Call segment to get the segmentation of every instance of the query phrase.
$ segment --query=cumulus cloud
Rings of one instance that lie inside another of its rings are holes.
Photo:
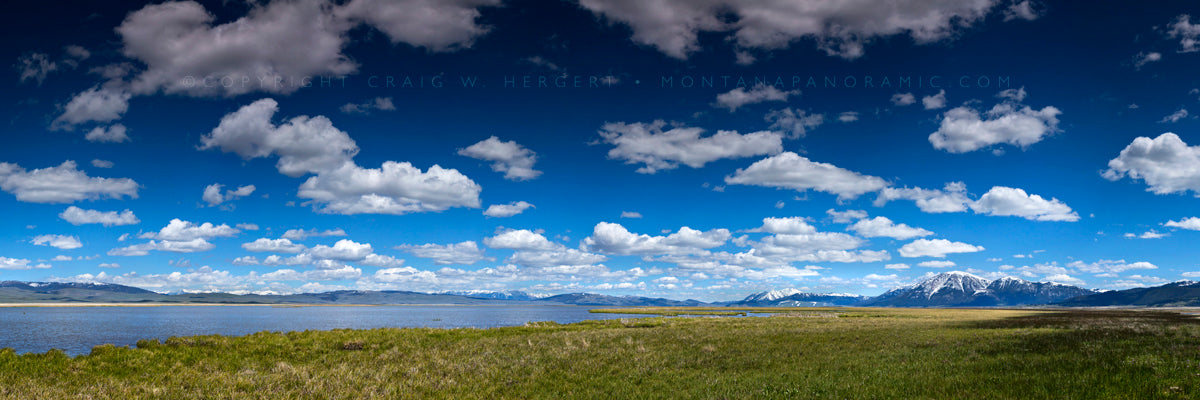
[[[248,251],[255,252],[295,253],[299,253],[307,248],[301,244],[296,244],[287,239],[278,239],[260,238],[252,242],[242,244],[242,248]]]
[[[874,237],[888,237],[896,239],[903,240],[932,235],[933,232],[920,228],[912,227],[905,224],[897,224],[885,217],[880,216],[870,219],[861,219],[846,229],[856,232],[861,236],[869,238]]]
[[[138,224],[140,221],[131,210],[126,209],[120,212],[114,211],[102,211],[82,209],[75,206],[71,206],[58,215],[60,218],[76,226],[86,224],[100,224],[104,226],[117,226]]]
[[[864,210],[854,210],[836,211],[832,209],[825,211],[831,218],[834,223],[851,223],[851,222],[866,218],[868,215]]]
[[[944,260],[931,260],[927,261],[916,264],[921,267],[932,268],[945,268],[954,267],[958,265],[952,261]]]
[[[899,106],[906,106],[914,104],[916,101],[915,96],[910,92],[908,93],[897,93],[892,96],[890,100],[894,105]]]
[[[1189,146],[1173,133],[1164,133],[1156,138],[1138,137],[1115,158],[1109,161],[1107,169],[1101,174],[1105,178],[1114,181],[1127,177],[1133,180],[1142,180],[1148,185],[1147,190],[1156,194],[1184,193],[1191,191],[1200,198],[1200,146],[1194,147]]]
[[[130,140],[127,134],[127,128],[121,124],[112,124],[114,125],[96,127],[91,130],[85,135],[85,139],[91,142],[110,143],[118,143],[125,142]]]
[[[944,89],[939,91],[939,93],[932,95],[923,97],[922,102],[924,109],[929,110],[944,108],[946,103],[946,93]]]
[[[749,90],[744,87],[738,87],[728,92],[724,93],[718,95],[713,106],[719,108],[724,108],[732,112],[743,106],[753,104],[776,101],[786,102],[789,96],[799,95],[800,90],[783,91],[774,86],[759,83]]]
[[[377,97],[362,103],[348,103],[339,108],[340,111],[347,114],[357,114],[364,115],[369,114],[373,111],[394,111],[396,108],[391,97]]]
[[[217,225],[207,222],[200,224],[196,224],[192,222],[178,219],[171,220],[168,224],[157,232],[150,232],[142,233],[138,238],[149,239],[155,239],[169,241],[189,241],[197,239],[208,239],[218,237],[231,237],[237,235],[240,231],[225,224]]]
[[[615,223],[601,222],[596,225],[591,236],[583,240],[583,245],[586,250],[619,255],[641,255],[645,256],[671,254],[687,254],[696,253],[725,244],[732,235],[728,229],[715,229],[707,231],[701,231],[682,226],[677,232],[664,236],[653,236],[645,234],[634,234],[621,225]]]
[[[252,194],[257,188],[253,185],[242,186],[234,190],[226,190],[223,194],[221,189],[225,186],[221,184],[213,184],[207,186],[204,190],[202,198],[210,207],[219,205],[225,202],[234,200]]]
[[[736,45],[741,60],[750,61],[749,50],[767,51],[787,48],[795,41],[811,39],[827,54],[849,59],[861,58],[866,44],[878,38],[904,35],[921,44],[952,37],[959,28],[966,27],[983,18],[998,2],[987,0],[957,1],[901,1],[882,8],[871,1],[772,1],[742,2],[722,0],[703,1],[671,0],[652,2],[633,2],[614,0],[581,0],[580,6],[613,22],[630,26],[634,43],[653,47],[672,58],[685,59],[692,53],[700,50],[698,35],[708,32],[720,34]]]
[[[399,250],[405,251],[410,253],[417,257],[431,259],[435,264],[440,265],[458,264],[471,265],[483,260],[490,260],[483,249],[479,248],[476,242],[472,241],[466,241],[458,243],[453,243],[445,245],[432,244],[416,245],[406,245],[395,247]]]
[[[793,152],[784,152],[761,160],[744,169],[739,169],[732,175],[725,178],[727,184],[753,185],[789,189],[804,192],[811,189],[837,195],[839,199],[853,199],[863,194],[880,190],[887,186],[887,182],[881,178],[862,174],[837,167],[831,164],[814,162]]]
[[[1151,263],[1142,261],[1130,263],[1123,260],[1101,260],[1092,263],[1088,263],[1081,261],[1074,261],[1066,265],[1082,273],[1101,274],[1118,274],[1129,270],[1150,269],[1157,269],[1157,266]]]
[[[1169,29],[1166,33],[1167,38],[1180,40],[1180,47],[1179,52],[1186,53],[1200,51],[1200,24],[1194,24],[1190,22],[1191,17],[1185,13],[1176,17],[1175,21],[1167,26]]]
[[[58,166],[28,171],[16,164],[10,163],[0,163],[0,190],[14,194],[19,201],[35,203],[70,203],[83,200],[92,200],[108,198],[119,199],[125,196],[136,198],[139,185],[130,178],[110,178],[90,177],[85,173],[77,169],[77,164],[69,159]]]
[[[0,256],[0,270],[19,270],[42,269],[46,269],[51,268],[51,265],[43,263],[32,265],[30,265],[31,260],[25,259],[19,259],[4,257]]]
[[[509,230],[488,238],[484,238],[484,244],[489,247],[498,249],[527,250],[535,251],[542,250],[553,250],[563,248],[561,244],[551,242],[542,235],[531,231],[522,229],[523,230]]]
[[[94,87],[76,94],[64,107],[63,113],[51,123],[51,130],[64,130],[73,131],[77,125],[92,122],[108,123],[118,119],[128,110],[128,102],[132,95],[127,92],[117,89]]]
[[[918,239],[901,247],[898,251],[903,257],[913,258],[918,257],[929,257],[944,258],[947,254],[956,253],[965,253],[976,252],[985,250],[984,247],[969,244],[961,242],[954,242],[944,239]]]
[[[763,219],[763,226],[746,231],[748,232],[762,232],[774,234],[789,234],[796,235],[817,233],[817,228],[811,225],[802,217],[785,217],[781,218],[773,217],[768,217]]]
[[[67,250],[79,248],[83,246],[78,237],[63,235],[40,235],[33,238],[31,242],[36,245],[43,246],[49,246],[64,250]]]
[[[454,169],[448,169],[435,165],[424,171],[407,162],[385,161],[380,168],[362,168],[351,160],[359,151],[357,144],[344,132],[334,127],[327,117],[298,116],[277,127],[270,121],[279,108],[273,99],[262,99],[223,117],[218,127],[201,139],[201,149],[217,148],[240,155],[245,159],[279,156],[277,167],[281,173],[294,177],[312,174],[299,188],[298,197],[305,198],[318,212],[340,214],[404,214],[416,212],[442,211],[451,207],[479,208],[479,185]]]
[[[490,28],[477,22],[481,14],[479,9],[483,7],[501,6],[501,0],[456,0],[450,1],[428,0],[353,0],[336,10],[336,14],[354,21],[361,21],[383,32],[394,43],[406,43],[416,47],[423,47],[435,52],[448,51],[471,47],[475,39],[487,33]]]
[[[164,240],[160,241],[152,240],[146,243],[117,248],[108,251],[107,254],[111,256],[144,256],[149,254],[149,251],[160,251],[180,253],[189,253],[207,251],[216,247],[204,238],[195,238],[188,240]]]
[[[890,201],[903,199],[913,201],[925,213],[938,213],[961,212],[967,211],[968,205],[971,201],[966,194],[966,185],[961,182],[952,182],[946,184],[942,190],[917,188],[897,188],[889,187],[880,191],[875,202],[875,206],[882,206]]]
[[[620,218],[624,218],[639,219],[644,217],[638,212],[623,211],[620,216]]]
[[[503,172],[506,179],[517,181],[534,179],[541,175],[542,171],[534,170],[533,167],[537,159],[536,153],[522,146],[514,141],[503,141],[494,135],[489,138],[465,148],[459,149],[457,154],[476,159],[493,162],[492,169],[497,172]]]
[[[1054,198],[1048,200],[1036,194],[1027,194],[1023,189],[995,186],[969,206],[977,213],[996,216],[1015,216],[1037,221],[1064,221],[1073,222],[1079,220],[1080,216],[1064,203]]]
[[[374,253],[372,245],[368,243],[360,243],[347,239],[343,239],[336,242],[333,246],[319,245],[311,247],[307,253],[317,258],[323,259],[345,261],[359,261]]]
[[[1058,131],[1058,116],[1062,112],[1053,106],[1047,106],[1038,111],[1020,103],[1025,96],[1023,88],[1018,91],[1005,90],[998,95],[1002,101],[983,113],[970,106],[961,106],[947,111],[943,116],[938,130],[929,136],[929,141],[935,148],[952,153],[966,153],[998,144],[1008,144],[1022,148],[1026,148],[1042,140],[1047,136]]]
[[[489,206],[483,213],[485,216],[501,218],[506,217],[510,217],[521,213],[527,209],[535,207],[531,204],[524,201],[519,201],[507,204],[497,204]]]
[[[636,171],[647,174],[678,168],[680,163],[693,168],[700,168],[710,162],[722,159],[732,159],[763,155],[776,154],[782,151],[782,134],[778,132],[763,131],[739,135],[736,131],[720,131],[708,137],[700,137],[704,130],[696,127],[672,126],[668,131],[662,131],[668,124],[660,119],[650,123],[606,123],[599,132],[603,142],[617,146],[608,152],[608,157],[612,159],[625,160],[626,164],[645,164]]]
[[[824,114],[813,114],[805,110],[789,108],[769,111],[763,118],[772,124],[768,128],[787,133],[787,138],[792,139],[800,138],[805,136],[808,130],[814,129],[824,123]]]
[[[1183,108],[1180,108],[1173,113],[1162,118],[1158,123],[1174,123],[1189,117],[1189,113],[1187,109]]]
[[[593,265],[607,260],[605,256],[584,251],[566,248],[564,245],[552,242],[540,234],[527,230],[509,230],[485,239],[483,243],[492,248],[517,250],[505,262],[522,266],[549,269],[547,273],[562,274],[580,273],[580,271],[599,270],[608,271],[605,266]]]
[[[1184,218],[1178,221],[1170,220],[1162,225],[1164,226],[1184,229],[1191,230],[1195,230],[1200,231],[1200,218],[1194,217],[1187,217],[1189,218]]]

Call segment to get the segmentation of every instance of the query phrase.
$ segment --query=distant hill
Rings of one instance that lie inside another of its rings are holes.
[[[1055,303],[1055,305],[1080,307],[1093,306],[1142,306],[1155,307],[1186,306],[1191,307],[1200,306],[1200,282],[1192,281],[1178,281],[1155,287],[1137,288],[1115,291],[1110,291],[1072,298]]]
[[[1007,277],[992,281],[962,271],[954,271],[939,274],[917,284],[891,290],[859,304],[865,306],[910,307],[980,307],[1046,304],[1078,296],[1096,293],[1095,291],[1062,284],[1041,282],[1032,282],[1016,278]]]
[[[708,304],[695,300],[688,300],[682,301],[659,298],[652,298],[632,296],[613,296],[585,293],[573,293],[546,297],[536,301],[541,302],[580,305],[613,306],[698,306]]]
[[[731,306],[772,307],[816,307],[839,306],[853,306],[869,299],[869,297],[859,295],[832,293],[809,293],[794,289],[780,289],[752,294],[740,301],[727,303]]]

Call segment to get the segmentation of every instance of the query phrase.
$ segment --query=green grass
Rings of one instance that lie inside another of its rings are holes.
[[[261,333],[240,337],[210,336],[172,338],[163,343],[142,340],[135,349],[99,346],[89,355],[70,358],[60,352],[20,355],[0,350],[0,398],[32,399],[243,398],[323,399],[396,398],[785,398],[1006,399],[1010,398],[1083,399],[1179,399],[1200,397],[1200,320],[1174,313],[1143,311],[1067,311],[856,309],[788,310],[792,313],[760,318],[650,318],[591,321],[575,324],[534,323],[521,327],[489,329],[385,329]]]

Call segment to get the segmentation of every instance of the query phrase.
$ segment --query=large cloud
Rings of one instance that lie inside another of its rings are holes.
[[[118,89],[93,87],[77,94],[65,105],[63,113],[52,122],[51,130],[74,130],[77,125],[92,122],[106,123],[119,119],[128,109],[128,102],[133,94]],[[103,137],[110,138],[125,137],[123,125],[119,134],[106,133]],[[124,141],[111,139],[107,141]]]
[[[83,246],[78,237],[74,236],[60,235],[39,235],[31,240],[32,244],[43,246],[49,246],[64,250],[67,250],[79,248]]]
[[[728,229],[715,229],[707,231],[701,231],[685,227],[680,228],[678,232],[663,236],[654,236],[643,234],[634,234],[620,224],[601,222],[596,225],[592,235],[583,241],[584,246],[589,250],[604,253],[622,255],[639,255],[686,254],[703,252],[707,249],[717,247],[726,243],[731,235]]]
[[[1004,100],[981,115],[979,111],[970,106],[961,106],[947,111],[943,116],[939,129],[928,137],[934,148],[954,153],[964,153],[981,149],[998,144],[1007,144],[1025,148],[1042,140],[1047,136],[1058,131],[1058,116],[1062,112],[1053,106],[1047,106],[1038,111],[1020,103],[1026,97],[1023,88],[1015,91],[1011,89],[1001,92],[998,96]]]
[[[1200,146],[1188,146],[1180,137],[1173,133],[1165,133],[1155,138],[1139,137],[1121,151],[1118,157],[1109,161],[1107,170],[1102,173],[1104,178],[1115,181],[1127,176],[1134,180],[1143,180],[1148,186],[1147,190],[1156,194],[1165,194],[1193,192],[1195,196],[1200,197]]]
[[[431,244],[398,246],[397,249],[406,251],[418,257],[432,259],[434,263],[439,265],[458,264],[470,265],[483,260],[489,259],[484,251],[478,247],[477,243],[473,241],[465,241],[458,243],[453,243],[445,245]]]
[[[501,0],[352,0],[337,10],[337,14],[355,21],[363,21],[385,33],[393,43],[407,43],[414,46],[427,48],[433,51],[445,51],[471,47],[475,39],[488,32],[489,28],[477,23],[480,13],[478,8],[489,6],[500,6]]]
[[[864,237],[888,237],[896,239],[904,240],[931,235],[933,232],[920,228],[912,227],[905,224],[897,224],[888,218],[880,216],[870,219],[862,219],[847,228],[847,229],[855,232]]]
[[[78,170],[76,162],[68,160],[58,166],[28,171],[16,164],[10,163],[0,163],[0,190],[14,194],[19,201],[35,203],[70,203],[83,200],[93,200],[106,198],[119,199],[125,196],[137,199],[139,186],[133,179],[123,178],[110,178],[90,177],[82,171]]]
[[[983,251],[985,247],[968,244],[961,242],[954,242],[944,239],[918,239],[901,247],[898,251],[903,257],[933,257],[942,258],[951,253],[966,253]]]
[[[720,131],[708,137],[701,137],[704,129],[693,127],[674,126],[664,132],[667,122],[660,120],[650,123],[609,123],[604,125],[599,132],[603,142],[617,146],[608,152],[609,158],[623,160],[628,164],[645,164],[636,172],[652,174],[660,170],[676,169],[680,163],[693,168],[701,168],[707,163],[721,159],[743,158],[753,156],[775,154],[782,151],[782,133],[769,131],[740,134],[735,131]]]
[[[424,172],[407,162],[385,161],[380,168],[363,168],[354,163],[353,158],[358,152],[358,146],[346,133],[338,129],[325,117],[295,117],[278,127],[270,121],[279,108],[273,99],[262,99],[223,117],[218,127],[201,139],[201,149],[217,148],[240,155],[245,159],[278,156],[277,167],[283,174],[294,177],[313,174],[299,189],[298,197],[309,199],[320,212],[342,214],[403,214],[415,212],[441,211],[451,207],[480,207],[479,185],[456,170],[434,165]]]
[[[698,37],[701,32],[723,33],[741,49],[772,50],[786,48],[799,39],[810,39],[816,42],[817,47],[829,54],[851,59],[863,56],[865,44],[877,38],[906,34],[918,43],[927,43],[951,37],[960,28],[968,26],[982,18],[999,2],[992,0],[901,0],[884,3],[868,0],[834,1],[810,0],[775,0],[753,1],[709,0],[580,0],[581,7],[612,21],[628,25],[632,30],[632,41],[654,47],[665,54],[678,59],[685,59],[700,48]]]
[[[776,87],[760,83],[749,90],[743,87],[739,87],[727,92],[718,95],[713,106],[727,109],[731,112],[735,111],[739,108],[746,105],[772,101],[786,102],[789,96],[799,94],[799,90],[787,91],[781,91]]]
[[[1031,220],[1042,221],[1078,221],[1080,216],[1064,203],[1054,198],[1048,200],[1036,194],[1027,194],[1023,189],[995,186],[970,206],[977,213],[998,216],[1016,216]]]
[[[196,239],[208,239],[218,237],[231,237],[241,232],[240,230],[231,227],[225,224],[217,225],[207,222],[200,224],[195,223],[178,219],[172,219],[169,223],[158,232],[149,232],[139,235],[140,238],[147,239],[153,239],[175,241],[188,241]]]
[[[887,182],[880,178],[861,174],[826,163],[814,162],[793,152],[786,152],[758,161],[744,169],[739,169],[732,175],[725,178],[727,184],[753,185],[795,190],[803,192],[811,189],[837,195],[841,199],[853,199],[863,194],[880,190],[887,186]]]

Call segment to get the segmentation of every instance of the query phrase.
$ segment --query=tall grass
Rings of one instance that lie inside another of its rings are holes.
[[[1131,399],[1200,397],[1200,327],[1195,319],[1176,314],[1129,311],[1071,311],[848,309],[803,311],[762,318],[647,318],[582,322],[577,324],[533,323],[520,327],[485,329],[387,329],[257,333],[243,337],[201,336],[139,342],[136,348],[98,346],[88,355],[70,358],[59,352],[20,355],[0,350],[0,398],[41,399],[228,398],[232,399],[487,398],[899,398],[1044,398]]]

